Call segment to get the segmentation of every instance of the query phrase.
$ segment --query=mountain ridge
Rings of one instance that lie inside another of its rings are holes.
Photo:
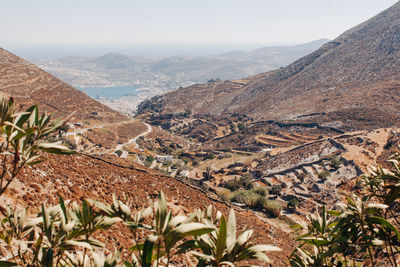
[[[400,97],[398,93],[400,86],[399,70],[400,64],[400,2],[396,4],[367,21],[347,31],[334,40],[329,42],[313,52],[289,65],[284,68],[246,78],[246,82],[241,86],[232,86],[232,81],[223,81],[218,83],[197,85],[163,95],[143,104],[139,109],[140,113],[148,111],[152,112],[151,106],[157,107],[160,113],[169,113],[175,110],[190,110],[195,114],[201,114],[220,115],[226,113],[238,113],[248,115],[256,120],[297,120],[307,114],[320,113],[327,113],[326,117],[313,118],[314,120],[331,121],[333,117],[338,118],[341,110],[349,110],[348,115],[362,113],[362,110],[373,110],[385,117],[392,116],[397,123],[400,118],[396,112],[400,107],[399,103]],[[344,124],[351,128],[355,122],[345,115],[341,118]],[[378,116],[373,119],[377,126],[381,123]],[[368,116],[363,118],[368,121]]]

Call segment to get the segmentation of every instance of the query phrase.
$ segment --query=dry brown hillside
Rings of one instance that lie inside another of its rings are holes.
[[[42,111],[54,112],[57,117],[64,117],[76,111],[69,130],[62,137],[72,141],[83,153],[72,156],[60,156],[48,155],[48,160],[34,167],[26,167],[0,200],[1,205],[8,204],[26,206],[35,211],[43,201],[55,203],[60,195],[67,199],[77,199],[90,198],[102,201],[110,201],[113,193],[130,202],[131,208],[138,209],[153,200],[161,190],[165,193],[171,206],[176,213],[188,213],[197,208],[203,208],[211,205],[225,213],[229,211],[230,205],[215,200],[204,191],[197,189],[171,177],[164,176],[157,172],[111,154],[117,149],[122,149],[126,145],[131,143],[132,138],[151,132],[151,128],[142,122],[128,118],[108,108],[35,66],[20,58],[0,48],[0,93],[6,96],[12,96],[26,108],[29,104],[38,103]],[[287,266],[287,259],[294,246],[293,236],[272,225],[265,215],[243,210],[236,207],[240,228],[255,228],[255,235],[258,242],[273,244],[283,248],[284,252],[271,254],[275,266]],[[117,229],[107,239],[107,247],[111,249],[125,247],[131,244],[128,231]],[[155,130],[151,135],[161,136],[160,130]],[[176,266],[187,266],[181,260]]]
[[[85,94],[56,78],[38,67],[15,55],[1,48],[0,49],[0,92],[17,98],[18,103],[29,105],[35,103],[39,103],[41,107],[45,110],[55,114],[60,117],[64,117],[76,111],[75,120],[88,120],[106,122],[117,122],[129,119],[127,117],[107,107],[92,99]]]
[[[343,34],[314,52],[279,70],[254,76],[240,81],[224,81],[187,87],[153,99],[141,105],[140,112],[173,113],[190,110],[195,114],[209,114],[214,115],[230,113],[238,113],[248,115],[256,120],[294,120],[326,122],[341,121],[343,129],[385,127],[387,123],[399,125],[400,117],[398,112],[400,105],[400,2],[393,6],[367,21]]]
[[[123,160],[115,158],[109,158],[97,159],[82,155],[75,156],[49,156],[50,160],[33,168],[27,168],[21,177],[13,185],[8,192],[9,199],[17,200],[19,205],[27,205],[32,208],[37,207],[45,200],[52,203],[58,203],[58,197],[62,196],[67,199],[77,199],[90,198],[103,201],[112,201],[112,194],[116,194],[120,199],[129,200],[133,209],[137,209],[149,204],[157,197],[160,190],[165,193],[172,209],[176,212],[188,213],[197,208],[204,208],[210,205],[227,214],[231,207],[226,204],[210,199],[207,194],[170,177],[164,176],[142,166]],[[268,253],[274,261],[274,266],[287,266],[287,258],[293,249],[294,243],[292,236],[276,227],[269,224],[264,216],[258,216],[251,211],[241,210],[235,207],[240,228],[255,229],[256,241],[268,244],[275,244],[283,249],[283,253]],[[113,237],[117,240],[107,242],[110,248],[128,247],[131,243],[129,233],[115,231]],[[182,263],[177,266],[188,266]]]

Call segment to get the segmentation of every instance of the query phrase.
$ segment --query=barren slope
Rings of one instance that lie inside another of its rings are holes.
[[[46,110],[53,113],[60,117],[64,117],[76,110],[75,116],[77,120],[90,120],[106,122],[115,122],[129,119],[128,118],[90,98],[85,94],[63,82],[32,64],[17,56],[10,53],[0,47],[0,92],[6,95],[10,95],[18,99],[18,103],[25,104],[29,104],[38,103]]]
[[[383,121],[388,119],[392,123],[399,124],[400,117],[398,112],[400,105],[400,3],[398,3],[368,21],[344,33],[335,40],[324,45],[319,49],[286,67],[275,71],[254,76],[242,81],[229,81],[192,86],[155,98],[148,102],[144,102],[139,109],[141,113],[152,112],[172,113],[189,109],[195,114],[206,114],[239,113],[249,115],[257,120],[261,119],[288,120],[341,121],[349,128],[363,128],[385,126]]]
[[[163,176],[151,170],[131,162],[113,157],[104,158],[108,163],[102,160],[82,155],[70,156],[54,156],[50,155],[49,160],[36,167],[26,169],[19,179],[13,182],[12,186],[7,193],[8,198],[3,197],[1,202],[4,203],[5,199],[16,201],[20,204],[32,207],[40,207],[40,203],[46,200],[51,203],[57,203],[59,195],[69,199],[79,200],[85,198],[90,198],[103,201],[111,201],[112,194],[116,194],[119,198],[130,201],[132,209],[137,209],[149,204],[156,198],[160,189],[164,192],[171,203],[171,207],[177,212],[189,213],[196,208],[204,208],[211,204],[219,210],[225,213],[229,212],[230,207],[226,204],[214,201],[201,191],[190,187],[170,177]],[[284,249],[283,253],[269,253],[274,261],[274,266],[287,266],[286,259],[291,252],[294,241],[290,235],[268,224],[265,219],[261,219],[252,212],[237,209],[238,221],[240,228],[250,228],[255,230],[256,239],[260,242],[276,245]],[[131,243],[129,233],[116,231],[113,236],[117,242],[110,240],[108,245],[115,248],[121,246],[127,247]],[[182,263],[177,266],[188,266]]]
[[[53,203],[57,202],[59,196],[69,199],[75,199],[90,198],[103,201],[110,201],[113,193],[117,194],[121,199],[129,200],[132,209],[137,209],[147,204],[156,197],[160,190],[164,191],[175,212],[187,213],[196,208],[203,208],[211,204],[216,208],[227,214],[230,207],[226,204],[213,200],[203,191],[196,189],[170,177],[163,176],[156,172],[143,167],[130,161],[111,156],[95,156],[88,154],[80,154],[72,156],[60,156],[48,155],[49,160],[34,167],[27,167],[13,183],[0,200],[0,205],[9,204],[17,204],[36,209],[45,201]],[[10,53],[0,49],[0,87],[1,93],[7,96],[12,96],[18,99],[18,103],[26,104],[39,103],[42,109],[51,112],[56,112],[57,116],[63,117],[76,110],[75,121],[84,123],[75,123],[69,133],[81,141],[85,138],[92,139],[92,144],[112,149],[104,152],[112,152],[114,147],[144,132],[146,127],[140,122],[131,120],[89,98],[84,94],[62,82],[37,67]],[[284,253],[276,253],[270,257],[275,261],[275,266],[287,266],[287,259],[294,246],[293,239],[290,235],[270,225],[265,217],[257,216],[254,212],[237,209],[238,215],[238,221],[241,228],[251,228],[255,230],[257,241],[276,245],[284,249]],[[117,229],[106,239],[107,247],[111,249],[127,247],[131,244],[129,234],[126,230]],[[187,266],[187,263],[177,262],[176,266]]]

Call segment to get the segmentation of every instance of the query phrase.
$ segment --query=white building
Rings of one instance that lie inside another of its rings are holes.
[[[173,156],[168,155],[168,156],[157,155],[156,157],[157,161],[158,161],[165,164],[169,164],[173,162]]]

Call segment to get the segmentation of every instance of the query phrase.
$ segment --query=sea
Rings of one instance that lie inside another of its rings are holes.
[[[139,87],[131,86],[114,86],[106,87],[94,86],[92,87],[78,87],[78,89],[84,92],[89,96],[96,99],[103,98],[110,99],[112,100],[119,99],[126,96],[132,96],[136,95],[140,92],[138,91]]]

